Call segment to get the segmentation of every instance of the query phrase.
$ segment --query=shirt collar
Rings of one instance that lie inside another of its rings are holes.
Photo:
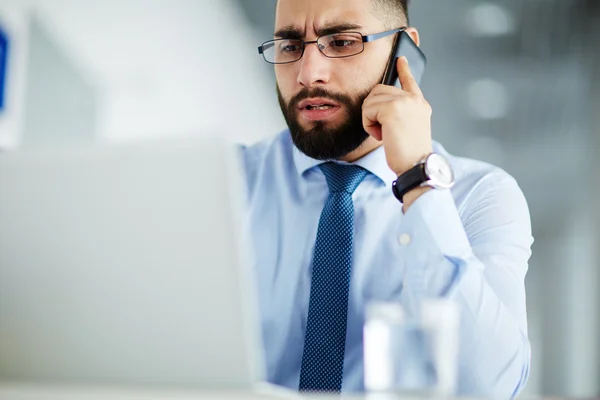
[[[332,161],[340,164],[349,165],[357,165],[367,170],[376,177],[386,186],[391,185],[392,183],[397,177],[393,171],[388,167],[383,146],[380,147],[358,160],[351,164],[343,161],[333,160]],[[297,149],[297,147],[293,144],[293,159],[298,173],[302,178],[307,171],[308,171],[327,161],[316,160],[307,156]]]

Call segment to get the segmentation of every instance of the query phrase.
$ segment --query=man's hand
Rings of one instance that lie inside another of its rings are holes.
[[[375,87],[363,103],[363,124],[365,131],[378,141],[383,141],[388,166],[399,176],[410,169],[432,152],[431,125],[432,110],[412,74],[406,58],[402,57],[398,59],[397,67],[402,89],[395,87],[380,84]],[[418,188],[405,195],[404,207],[405,211],[428,188]]]

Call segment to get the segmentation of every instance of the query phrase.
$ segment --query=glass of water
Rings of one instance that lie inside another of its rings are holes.
[[[364,349],[365,389],[370,395],[377,394],[386,396],[397,394],[423,396],[452,396],[456,394],[458,352],[459,316],[458,309],[453,302],[446,300],[429,300],[422,303],[418,315],[409,317],[401,305],[394,303],[371,303],[367,308],[364,330]]]

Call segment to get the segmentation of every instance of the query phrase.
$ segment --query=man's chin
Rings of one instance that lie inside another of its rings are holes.
[[[338,121],[336,120],[307,120],[301,117],[296,119],[296,125],[306,132],[311,131],[319,131],[324,130],[333,131],[341,128],[344,124],[343,120]]]

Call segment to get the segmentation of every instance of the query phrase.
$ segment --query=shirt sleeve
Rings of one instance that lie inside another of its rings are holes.
[[[492,396],[504,398],[516,396],[523,388],[529,375],[530,347],[527,335],[526,299],[524,282],[533,243],[529,211],[524,195],[515,180],[503,172],[491,174],[478,181],[458,210],[451,191],[432,190],[421,196],[408,210],[401,225],[401,233],[410,236],[410,242],[400,251],[407,262],[402,301],[409,313],[415,313],[422,300],[429,298],[447,298],[456,301],[460,309],[461,317],[458,383],[460,395]]]

